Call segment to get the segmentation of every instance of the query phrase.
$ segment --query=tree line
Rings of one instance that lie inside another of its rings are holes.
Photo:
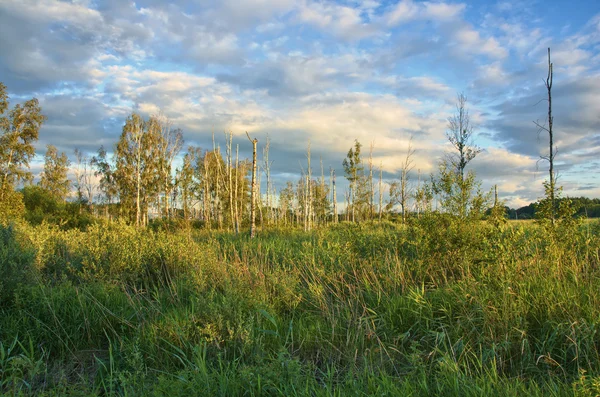
[[[416,215],[436,210],[454,215],[462,219],[479,219],[485,216],[503,218],[512,213],[490,192],[483,192],[474,171],[466,168],[482,150],[474,142],[474,131],[470,118],[465,94],[458,95],[454,114],[448,119],[446,137],[452,148],[439,162],[436,174],[414,176],[414,149],[410,138],[397,179],[384,182],[382,164],[377,168],[373,162],[373,143],[370,147],[368,159],[363,155],[363,145],[356,139],[341,163],[348,186],[344,194],[344,212],[338,209],[335,169],[330,167],[326,178],[322,160],[316,178],[313,172],[310,141],[307,147],[306,160],[298,180],[288,182],[277,192],[273,185],[269,155],[270,141],[267,137],[262,149],[262,161],[257,160],[257,139],[248,138],[253,146],[253,159],[239,159],[239,142],[234,145],[232,131],[225,133],[226,148],[224,152],[215,142],[214,132],[212,148],[206,150],[191,144],[184,149],[183,132],[162,114],[145,117],[133,112],[126,120],[111,156],[103,146],[91,157],[75,149],[75,165],[52,145],[47,146],[43,171],[36,189],[43,189],[44,194],[35,191],[29,164],[35,153],[34,144],[38,140],[39,130],[46,119],[36,98],[10,108],[6,87],[0,82],[0,181],[0,197],[1,211],[6,214],[23,212],[24,200],[30,206],[46,197],[64,204],[74,188],[79,213],[86,212],[111,219],[122,218],[139,226],[146,226],[152,218],[168,221],[181,220],[208,228],[229,229],[237,233],[248,224],[253,235],[256,220],[262,226],[302,226],[306,231],[316,226],[343,220],[355,222],[394,216],[405,222],[409,214]],[[549,72],[546,82],[549,106],[548,126],[536,122],[537,127],[548,132],[550,137],[550,155],[542,158],[550,161],[550,181],[545,183],[546,198],[537,204],[541,213],[553,221],[557,216],[561,194],[555,185],[551,103],[552,67],[548,51]],[[76,175],[72,183],[67,176],[71,165]],[[265,178],[266,191],[261,192],[261,178]],[[21,184],[26,185],[20,195],[15,188]],[[177,157],[181,158],[179,167],[175,167]]]

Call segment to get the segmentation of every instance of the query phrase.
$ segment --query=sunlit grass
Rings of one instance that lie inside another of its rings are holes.
[[[263,230],[255,240],[227,233],[142,231],[122,224],[92,226],[87,232],[58,230],[47,226],[3,228],[0,261],[4,277],[0,308],[0,391],[9,395],[253,395],[586,395],[600,393],[600,298],[599,223],[593,222],[548,233],[542,226],[524,221],[497,229],[483,223],[466,223],[431,216],[404,226],[393,224],[344,224],[307,233],[297,230]]]

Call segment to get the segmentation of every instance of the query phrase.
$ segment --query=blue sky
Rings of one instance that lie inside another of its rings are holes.
[[[244,130],[254,134],[262,144],[268,134],[271,140],[272,171],[279,186],[299,174],[309,138],[315,165],[321,156],[325,168],[334,167],[342,175],[341,162],[355,138],[367,147],[374,142],[374,163],[383,167],[387,181],[396,178],[411,136],[416,153],[414,179],[418,168],[424,174],[434,172],[439,160],[449,148],[444,136],[459,91],[466,94],[479,145],[485,149],[470,165],[488,188],[497,183],[501,197],[514,207],[539,199],[548,164],[538,160],[547,150],[547,137],[538,135],[533,121],[544,122],[546,113],[545,95],[546,51],[551,46],[555,73],[554,104],[559,180],[567,194],[600,197],[597,168],[600,151],[600,3],[596,1],[487,1],[307,0],[137,1],[98,1],[2,0],[0,4],[0,80],[8,86],[13,101],[38,96],[48,120],[40,133],[39,155],[48,142],[71,155],[75,148],[94,153],[101,144],[111,149],[129,112],[136,111],[148,115],[161,111],[183,130],[186,141],[210,149],[212,130],[223,143],[223,131],[231,129],[244,154],[250,149]]]

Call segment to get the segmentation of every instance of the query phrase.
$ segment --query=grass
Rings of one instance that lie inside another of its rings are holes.
[[[9,395],[138,395],[259,396],[474,395],[600,395],[600,250],[599,223],[564,225],[551,232],[541,225],[530,223],[497,228],[481,223],[463,223],[450,218],[430,216],[403,226],[389,223],[343,224],[307,233],[296,230],[264,230],[253,240],[228,233],[185,231],[167,233],[140,230],[121,224],[92,225],[87,231],[63,231],[47,226],[20,225],[1,228],[0,269],[5,276],[0,291],[0,392]]]

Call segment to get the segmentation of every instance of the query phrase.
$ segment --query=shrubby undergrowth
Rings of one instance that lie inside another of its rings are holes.
[[[15,225],[0,227],[0,299],[0,391],[9,395],[340,395],[597,395],[600,391],[600,259],[600,223],[557,225],[551,234],[545,225],[529,223],[491,224],[429,214],[404,225],[389,223],[341,224],[307,233],[291,229],[265,230],[252,240],[245,236],[194,230],[167,231],[135,228],[121,223],[93,223],[83,232],[46,225]]]

